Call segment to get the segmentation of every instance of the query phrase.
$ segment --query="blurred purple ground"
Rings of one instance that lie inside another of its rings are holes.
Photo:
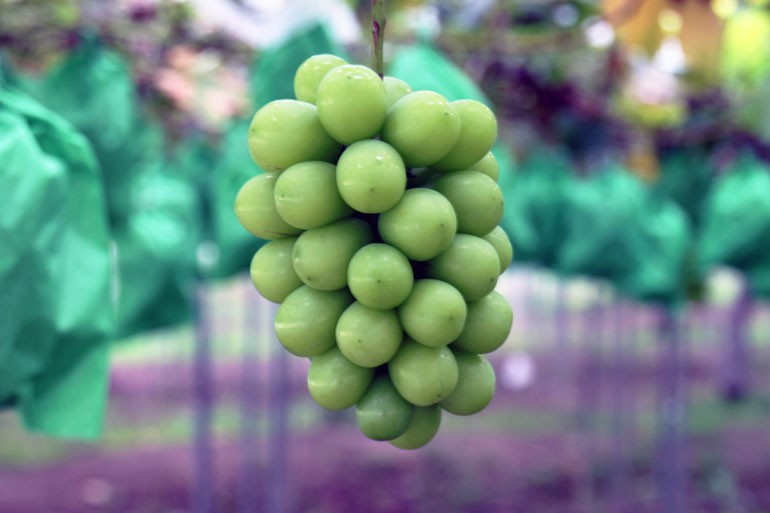
[[[290,436],[287,488],[289,512],[334,513],[460,512],[464,513],[559,512],[606,511],[613,498],[611,435],[601,419],[589,430],[575,429],[573,407],[545,385],[518,391],[502,390],[486,412],[471,419],[449,417],[438,437],[424,451],[404,452],[363,438],[347,416],[326,416]],[[80,445],[74,457],[21,469],[0,467],[0,513],[178,513],[189,511],[194,483],[192,452],[187,445],[163,445],[153,447],[103,448]],[[705,512],[745,511],[752,513],[770,512],[770,438],[765,425],[748,422],[717,430],[695,426],[687,446],[687,494],[690,511]],[[644,424],[652,418],[637,411],[637,436],[623,452],[623,496],[611,511],[659,513],[653,464],[654,439]],[[237,495],[242,449],[234,436],[220,436],[215,443],[215,510],[219,513],[239,513]],[[122,369],[115,373],[113,409],[124,407],[153,389],[153,381],[130,375],[138,370]],[[623,386],[637,386],[639,404],[649,406],[653,390],[649,387],[652,368],[638,365],[624,375]],[[263,511],[267,495],[266,438],[260,437],[259,475],[253,477],[256,511]],[[693,395],[712,387],[703,363],[690,365],[686,371]],[[596,362],[587,361],[582,374],[588,390],[598,391],[604,373]],[[292,395],[296,401],[306,401],[301,365],[292,366]],[[218,380],[218,402],[225,402],[237,392],[236,381]],[[235,370],[220,366],[217,376],[237,376]],[[183,397],[182,388],[166,397]],[[157,416],[144,411],[146,423]],[[599,394],[591,399],[608,404]],[[705,411],[692,414],[708,416],[709,405]],[[171,402],[160,407],[171,412]],[[190,373],[178,368],[178,377]],[[530,419],[511,419],[517,415]]]
[[[273,395],[278,344],[254,326],[255,305],[243,300],[254,293],[246,283],[212,298],[212,481],[198,479],[193,448],[195,398],[202,394],[194,379],[191,336],[168,334],[127,347],[113,370],[110,409],[104,439],[95,444],[54,441],[26,434],[6,414],[0,415],[0,513],[203,513],[194,507],[195,492],[212,487],[213,503],[207,513],[770,513],[770,505],[770,310],[755,316],[751,357],[731,368],[728,301],[716,310],[690,308],[683,324],[683,344],[678,366],[671,367],[667,340],[657,329],[657,318],[648,310],[631,305],[618,309],[590,288],[571,289],[571,315],[561,317],[553,285],[541,276],[543,283],[506,281],[502,285],[517,314],[513,339],[492,359],[498,374],[498,393],[487,410],[470,418],[446,416],[438,437],[422,451],[404,452],[362,437],[350,415],[325,412],[310,402],[305,385],[306,362],[292,357],[284,380],[290,430],[284,477],[269,448],[281,447],[270,421],[277,419]],[[667,368],[680,376],[679,401],[686,406],[682,427],[688,435],[677,441],[682,456],[684,480],[677,488],[686,507],[673,508],[661,500],[670,471],[671,456],[660,449],[661,414],[673,399],[665,385]],[[731,403],[723,400],[725,368],[745,378],[744,400]],[[284,486],[284,509],[272,507]],[[614,324],[613,312],[620,311],[622,323]]]

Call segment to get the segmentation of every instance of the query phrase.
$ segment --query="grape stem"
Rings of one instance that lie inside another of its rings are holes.
[[[385,0],[371,0],[372,34],[371,67],[382,79],[384,74],[383,67],[383,47],[385,34],[386,20]]]

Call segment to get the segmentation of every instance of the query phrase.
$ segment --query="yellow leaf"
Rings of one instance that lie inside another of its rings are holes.
[[[710,82],[714,82],[718,79],[720,67],[720,58],[722,50],[722,39],[724,28],[724,23],[713,10],[710,3],[706,3],[699,0],[684,0],[684,2],[676,7],[682,19],[682,28],[679,35],[681,46],[687,60],[690,71],[698,77]]]
[[[657,182],[660,176],[660,166],[650,133],[645,131],[639,131],[632,141],[631,147],[625,161],[626,166],[634,174],[647,183],[653,183]]]
[[[605,17],[616,29],[617,39],[630,49],[642,49],[649,57],[653,56],[659,47],[663,37],[663,32],[659,24],[660,13],[669,6],[666,0],[603,0],[602,10]]]
[[[743,83],[754,85],[762,83],[770,73],[770,61],[767,57],[770,53],[770,12],[758,9],[748,8],[739,11],[728,20],[724,32],[722,54],[722,68],[723,78],[732,83]]]

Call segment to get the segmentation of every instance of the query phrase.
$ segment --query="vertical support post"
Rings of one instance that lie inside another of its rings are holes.
[[[277,352],[271,356],[270,373],[270,390],[269,405],[270,417],[267,484],[268,513],[285,513],[291,510],[288,503],[289,496],[288,469],[288,438],[289,364],[287,352],[278,346],[277,340],[273,346],[278,348]],[[270,317],[274,316],[276,306],[271,304]],[[270,341],[275,338],[270,330]]]
[[[600,402],[599,398],[602,378],[602,353],[604,341],[606,337],[606,292],[603,285],[598,285],[599,301],[580,316],[575,335],[582,347],[577,383],[578,387],[578,399],[575,414],[575,422],[582,446],[584,466],[584,475],[580,485],[579,498],[582,506],[581,511],[595,513],[598,509],[595,491],[594,472],[597,453],[596,441],[597,435],[596,417],[600,414]]]
[[[722,389],[723,398],[731,402],[737,402],[746,398],[750,391],[750,366],[751,359],[749,341],[747,335],[748,324],[752,311],[753,305],[748,285],[745,279],[741,279],[741,289],[736,302],[731,309],[729,316],[729,326],[727,332],[728,338],[726,342],[725,361]]]
[[[214,497],[214,467],[211,426],[213,414],[213,375],[211,351],[211,330],[209,314],[207,309],[206,286],[200,281],[195,284],[193,308],[195,323],[195,342],[193,367],[194,441],[193,453],[194,465],[192,508],[192,513],[211,513],[215,512]]]
[[[559,278],[557,282],[555,314],[555,328],[554,347],[556,359],[555,360],[555,369],[556,379],[552,380],[554,384],[553,395],[557,401],[565,395],[567,390],[571,390],[570,376],[571,362],[571,350],[568,340],[568,317],[570,313],[568,309],[566,289],[566,284],[563,279]]]
[[[658,472],[658,481],[660,508],[661,513],[685,513],[685,474],[683,438],[685,415],[685,401],[682,375],[684,368],[684,346],[681,334],[681,312],[670,308],[663,308],[661,312],[660,324],[661,357],[660,366],[661,373],[659,406],[660,410]]]
[[[618,513],[623,510],[624,502],[627,497],[626,453],[624,449],[626,420],[625,415],[626,388],[625,383],[629,376],[628,364],[625,352],[624,327],[625,316],[623,310],[624,306],[621,300],[616,300],[611,307],[612,324],[611,337],[610,391],[611,425],[611,463],[610,512]]]
[[[243,327],[244,331],[241,359],[240,384],[240,419],[239,448],[240,463],[238,476],[237,513],[253,513],[261,509],[258,504],[257,484],[261,482],[259,467],[259,413],[261,396],[259,392],[259,374],[257,370],[259,365],[259,346],[266,343],[269,336],[272,321],[267,301],[258,296],[251,286],[244,287],[245,296],[243,303],[245,307]]]

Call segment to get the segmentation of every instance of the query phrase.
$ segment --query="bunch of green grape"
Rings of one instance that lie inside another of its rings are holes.
[[[488,107],[472,99],[450,102],[433,91],[413,91],[402,80],[380,76],[366,66],[348,64],[338,57],[326,54],[310,57],[297,70],[294,84],[296,99],[276,100],[258,109],[250,125],[248,141],[253,160],[265,171],[243,184],[234,207],[241,224],[255,236],[271,240],[256,253],[250,267],[252,281],[261,295],[279,305],[274,323],[277,338],[291,354],[311,359],[307,385],[312,398],[325,409],[340,410],[355,406],[358,425],[365,436],[406,449],[420,448],[431,440],[439,428],[442,410],[458,415],[476,414],[490,403],[496,386],[493,368],[483,356],[504,344],[513,323],[512,307],[495,289],[498,278],[511,262],[514,250],[499,224],[503,211],[502,193],[497,183],[498,165],[490,150],[497,137],[497,121]]]

